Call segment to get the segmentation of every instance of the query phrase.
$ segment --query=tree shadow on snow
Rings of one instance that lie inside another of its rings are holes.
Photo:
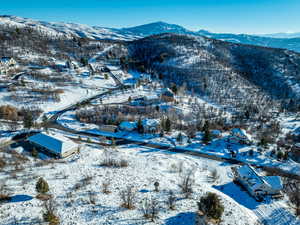
[[[11,201],[10,199],[9,203],[15,203],[29,201],[33,199],[33,197],[28,195],[14,195],[16,196],[12,196]]]
[[[195,222],[196,216],[194,212],[183,212],[185,213],[180,213],[173,217],[171,217],[165,220],[165,225],[188,225],[195,224]]]
[[[269,225],[300,225],[300,220],[298,219],[293,215],[286,209],[282,208],[279,208],[272,211],[271,214],[267,215],[263,218],[261,220],[262,224]]]
[[[243,189],[239,186],[232,182],[229,182],[229,183],[222,185],[217,186],[213,186],[214,188],[230,197],[234,200],[239,204],[244,206],[247,208],[252,210],[257,208],[261,203],[258,202],[251,196],[249,194],[246,190]]]

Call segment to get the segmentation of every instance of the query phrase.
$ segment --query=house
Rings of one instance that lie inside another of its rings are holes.
[[[292,148],[292,157],[298,162],[300,162],[300,143],[296,143]]]
[[[236,144],[238,143],[241,144],[250,144],[251,142],[251,136],[248,134],[247,134],[245,130],[240,128],[235,128],[231,130],[230,135],[228,138],[228,142]]]
[[[159,124],[160,125],[158,120],[156,119],[146,119],[142,120],[142,122],[143,128],[145,133],[154,133],[158,132],[159,128]]]
[[[119,128],[121,131],[127,131],[129,132],[135,130],[137,128],[137,124],[136,122],[124,121],[120,123]]]
[[[170,89],[166,88],[166,89],[162,91],[161,96],[161,100],[165,102],[173,102],[175,97],[174,97],[175,95],[174,94]]]
[[[99,125],[99,129],[100,131],[109,132],[116,133],[118,130],[118,126],[112,125],[101,125],[100,127]]]
[[[282,182],[279,176],[267,176],[263,177],[258,175],[254,168],[249,165],[243,165],[245,166],[233,167],[232,170],[234,175],[235,181],[236,181],[242,185],[254,198],[258,200],[262,200],[264,196],[269,195],[281,195],[281,191],[283,188]]]
[[[2,57],[0,60],[0,73],[7,73],[7,71],[15,67],[17,63],[16,62],[12,57]]]
[[[52,154],[60,158],[63,158],[68,156],[78,151],[78,145],[67,138],[61,135],[47,134],[42,132],[36,134],[32,136],[27,139],[29,143],[30,143],[38,149],[36,150],[42,150]]]
[[[131,105],[140,105],[145,106],[154,104],[158,104],[160,103],[160,99],[158,95],[152,94],[153,95],[142,96],[138,96],[132,99]]]

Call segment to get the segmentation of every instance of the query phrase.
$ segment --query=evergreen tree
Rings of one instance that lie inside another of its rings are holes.
[[[25,128],[30,129],[33,125],[33,117],[31,112],[26,112],[23,119],[23,124]]]
[[[47,115],[43,115],[42,120],[42,124],[45,130],[47,131],[48,129],[48,120],[46,116]]]
[[[220,220],[224,211],[224,206],[223,206],[221,201],[217,194],[213,193],[207,193],[205,196],[201,197],[200,202],[198,202],[198,206],[199,210],[203,212],[208,218],[211,218],[216,220]]]
[[[176,95],[178,91],[177,85],[176,84],[172,84],[174,85],[171,87],[172,92]]]
[[[42,178],[39,178],[39,179],[36,184],[36,191],[39,193],[44,194],[48,192],[49,191],[49,187],[47,182]]]
[[[209,123],[206,121],[203,128],[204,131],[203,140],[204,143],[207,144],[211,141],[211,134],[209,128]]]
[[[87,59],[82,57],[80,60],[80,61],[83,66],[87,66],[88,64],[88,60]]]
[[[141,118],[139,118],[137,125],[137,129],[138,133],[142,133],[140,134],[144,133],[144,129]]]
[[[171,122],[169,118],[167,118],[165,122],[165,130],[166,132],[170,132],[171,130]]]
[[[180,132],[177,137],[177,139],[176,137],[177,142],[182,143],[183,139],[182,133]]]

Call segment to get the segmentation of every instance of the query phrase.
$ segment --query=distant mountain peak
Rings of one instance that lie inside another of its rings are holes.
[[[156,21],[158,22],[154,22],[146,24],[133,27],[125,28],[122,29],[122,31],[133,33],[137,34],[141,36],[146,36],[163,33],[170,33],[189,34],[193,34],[193,32],[188,30],[180,25],[167,23],[162,21]]]

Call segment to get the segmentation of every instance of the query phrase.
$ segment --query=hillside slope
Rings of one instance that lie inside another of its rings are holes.
[[[203,37],[199,37],[184,35],[166,34],[162,34],[131,42],[128,47],[129,51],[129,57],[133,60],[132,66],[140,68],[141,65],[149,72],[163,77],[164,81],[170,83],[175,83],[179,85],[186,83],[189,88],[197,93],[207,96],[214,101],[221,104],[257,108],[257,104],[279,103],[285,106],[295,106],[300,98],[300,54],[285,50],[267,48],[229,43]]]

